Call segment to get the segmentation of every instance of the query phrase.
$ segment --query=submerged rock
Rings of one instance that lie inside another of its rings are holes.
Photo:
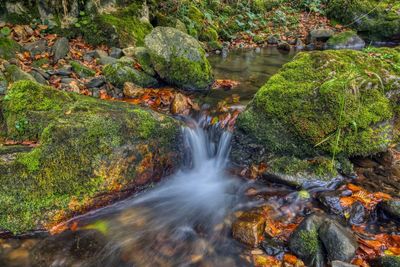
[[[237,240],[243,243],[252,247],[256,247],[261,241],[262,235],[264,231],[266,219],[262,214],[256,211],[249,211],[251,212],[246,212],[241,215],[233,224],[232,229],[233,237]]]
[[[397,137],[393,120],[395,116],[400,83],[400,70],[394,66],[400,56],[400,48],[375,48],[372,53],[347,50],[334,51],[334,50],[299,53],[292,62],[288,63],[259,90],[250,105],[239,115],[234,133],[231,157],[235,163],[245,165],[267,163],[267,172],[273,170],[275,163],[290,158],[296,168],[281,167],[282,172],[294,177],[297,169],[301,175],[302,170],[314,170],[312,177],[327,181],[339,177],[336,170],[349,175],[352,171],[352,167],[348,160],[349,157],[372,155],[387,150],[389,146]],[[312,167],[318,159],[323,159],[316,167]],[[304,175],[305,180],[311,175]]]
[[[329,49],[357,49],[355,50],[363,49],[365,46],[365,41],[358,36],[355,32],[351,31],[347,31],[331,36],[333,37],[330,37],[326,44],[326,48]]]
[[[211,66],[206,57],[205,52],[198,41],[189,35],[182,32],[176,29],[167,27],[156,27],[145,39],[146,46],[149,51],[152,63],[157,74],[164,80],[170,84],[175,85],[183,89],[204,91],[209,90],[213,80]]]
[[[180,123],[166,116],[125,103],[101,101],[93,98],[60,91],[29,81],[21,81],[13,84],[1,104],[2,126],[6,138],[17,141],[28,140],[39,144],[30,151],[17,153],[11,162],[0,160],[0,175],[2,179],[2,186],[0,190],[0,213],[9,215],[0,217],[0,228],[18,233],[47,226],[86,210],[93,206],[105,204],[121,195],[117,192],[129,191],[155,181],[168,174],[179,164],[181,155],[180,144]]]

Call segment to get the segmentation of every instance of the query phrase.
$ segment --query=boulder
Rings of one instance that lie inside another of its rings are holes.
[[[22,47],[15,41],[9,38],[4,37],[0,37],[0,58],[8,60],[12,58],[15,58],[17,52],[21,52],[22,51]]]
[[[356,0],[354,1],[340,0],[327,1],[326,12],[329,17],[344,24],[347,24],[364,37],[371,41],[400,41],[400,5],[392,1],[366,0]]]
[[[328,28],[318,28],[320,29],[315,29],[310,31],[308,38],[310,42],[310,43],[321,42],[326,42],[330,37],[334,35],[334,31]]]
[[[143,71],[152,76],[155,76],[156,74],[152,65],[150,54],[148,50],[149,49],[147,49],[143,47],[138,47],[134,49],[133,56],[140,65]]]
[[[355,32],[351,31],[347,31],[337,34],[336,34],[329,38],[329,39],[326,44],[326,48],[329,49],[357,49],[355,50],[363,49],[365,46],[365,41],[361,38]]]
[[[143,71],[138,70],[133,67],[133,65],[123,61],[118,61],[117,63],[106,65],[103,70],[103,73],[107,80],[109,82],[118,87],[122,88],[126,82],[130,82],[134,83],[139,86],[144,87],[153,87],[158,85],[158,81],[153,77],[149,75]]]
[[[256,94],[253,100],[238,117],[233,138],[231,157],[236,164],[247,165],[265,163],[270,167],[265,170],[274,174],[288,174],[292,177],[307,170],[308,174],[303,179],[310,177],[314,180],[330,181],[335,178],[340,178],[337,173],[352,174],[352,166],[348,158],[358,156],[367,156],[386,151],[391,143],[395,142],[397,135],[393,121],[397,112],[395,108],[398,102],[400,81],[400,70],[395,67],[400,57],[400,48],[371,48],[367,51],[337,50],[317,51],[298,54],[293,61],[287,64],[264,85]]]
[[[28,147],[29,151],[14,153],[7,161],[0,157],[0,176],[2,180],[0,191],[0,213],[9,215],[0,217],[0,229],[19,233],[51,226],[72,216],[108,203],[123,196],[128,192],[140,188],[169,174],[178,166],[182,156],[180,123],[169,117],[127,103],[103,101],[88,97],[56,90],[30,81],[21,81],[13,84],[1,104],[2,135],[9,140],[22,141],[28,140],[38,145],[32,147]]]
[[[11,83],[22,80],[27,80],[36,81],[34,77],[28,73],[24,71],[16,65],[12,64],[6,64],[5,67],[5,73],[7,80]]]
[[[213,81],[211,66],[206,57],[205,52],[198,41],[189,35],[182,32],[176,29],[167,27],[156,27],[145,39],[146,46],[149,51],[152,63],[157,74],[164,80],[171,85],[175,85],[183,89],[187,90],[208,91]]]

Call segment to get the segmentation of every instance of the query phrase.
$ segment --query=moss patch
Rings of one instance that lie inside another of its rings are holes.
[[[13,40],[9,38],[4,37],[0,37],[0,58],[2,58],[8,60],[12,58],[15,58],[17,52],[19,52],[23,49],[22,48],[18,43]]]
[[[97,195],[108,194],[148,183],[163,176],[177,164],[180,155],[178,148],[180,132],[179,124],[170,118],[124,103],[102,101],[87,97],[59,91],[28,81],[14,83],[6,96],[2,110],[5,120],[7,137],[16,140],[37,140],[40,145],[29,152],[20,152],[14,161],[8,162],[0,161],[0,178],[2,186],[0,190],[0,213],[8,215],[0,217],[0,228],[19,233],[55,223],[92,205]],[[17,129],[16,124],[22,122],[24,129]]]

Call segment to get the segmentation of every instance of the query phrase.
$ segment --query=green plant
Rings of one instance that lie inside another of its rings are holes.
[[[7,27],[3,27],[0,31],[0,37],[7,37],[11,34],[11,30],[10,28],[6,26]]]

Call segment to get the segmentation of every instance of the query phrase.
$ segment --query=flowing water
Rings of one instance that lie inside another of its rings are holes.
[[[51,236],[46,233],[18,239],[0,239],[0,266],[50,266],[54,267],[69,266],[79,267],[94,266],[136,266],[140,267],[171,266],[251,266],[251,261],[247,249],[231,238],[231,224],[236,211],[259,205],[263,202],[248,199],[244,193],[251,187],[259,188],[257,184],[245,182],[227,172],[231,133],[208,125],[208,118],[203,116],[198,120],[190,119],[183,131],[188,156],[180,171],[166,179],[155,187],[123,201],[74,219],[67,223],[76,226],[74,231],[69,230],[57,235]],[[250,99],[258,87],[284,63],[290,60],[292,54],[280,54],[275,50],[267,49],[257,53],[252,51],[231,53],[226,59],[213,57],[209,58],[215,67],[217,78],[239,80],[242,84],[231,92],[213,92],[208,97],[218,99],[237,92],[246,100]],[[289,213],[280,209],[286,205],[291,212],[301,210],[301,206],[291,190],[285,187],[268,188],[264,185],[261,193],[271,197],[271,206],[275,205],[278,213]]]

